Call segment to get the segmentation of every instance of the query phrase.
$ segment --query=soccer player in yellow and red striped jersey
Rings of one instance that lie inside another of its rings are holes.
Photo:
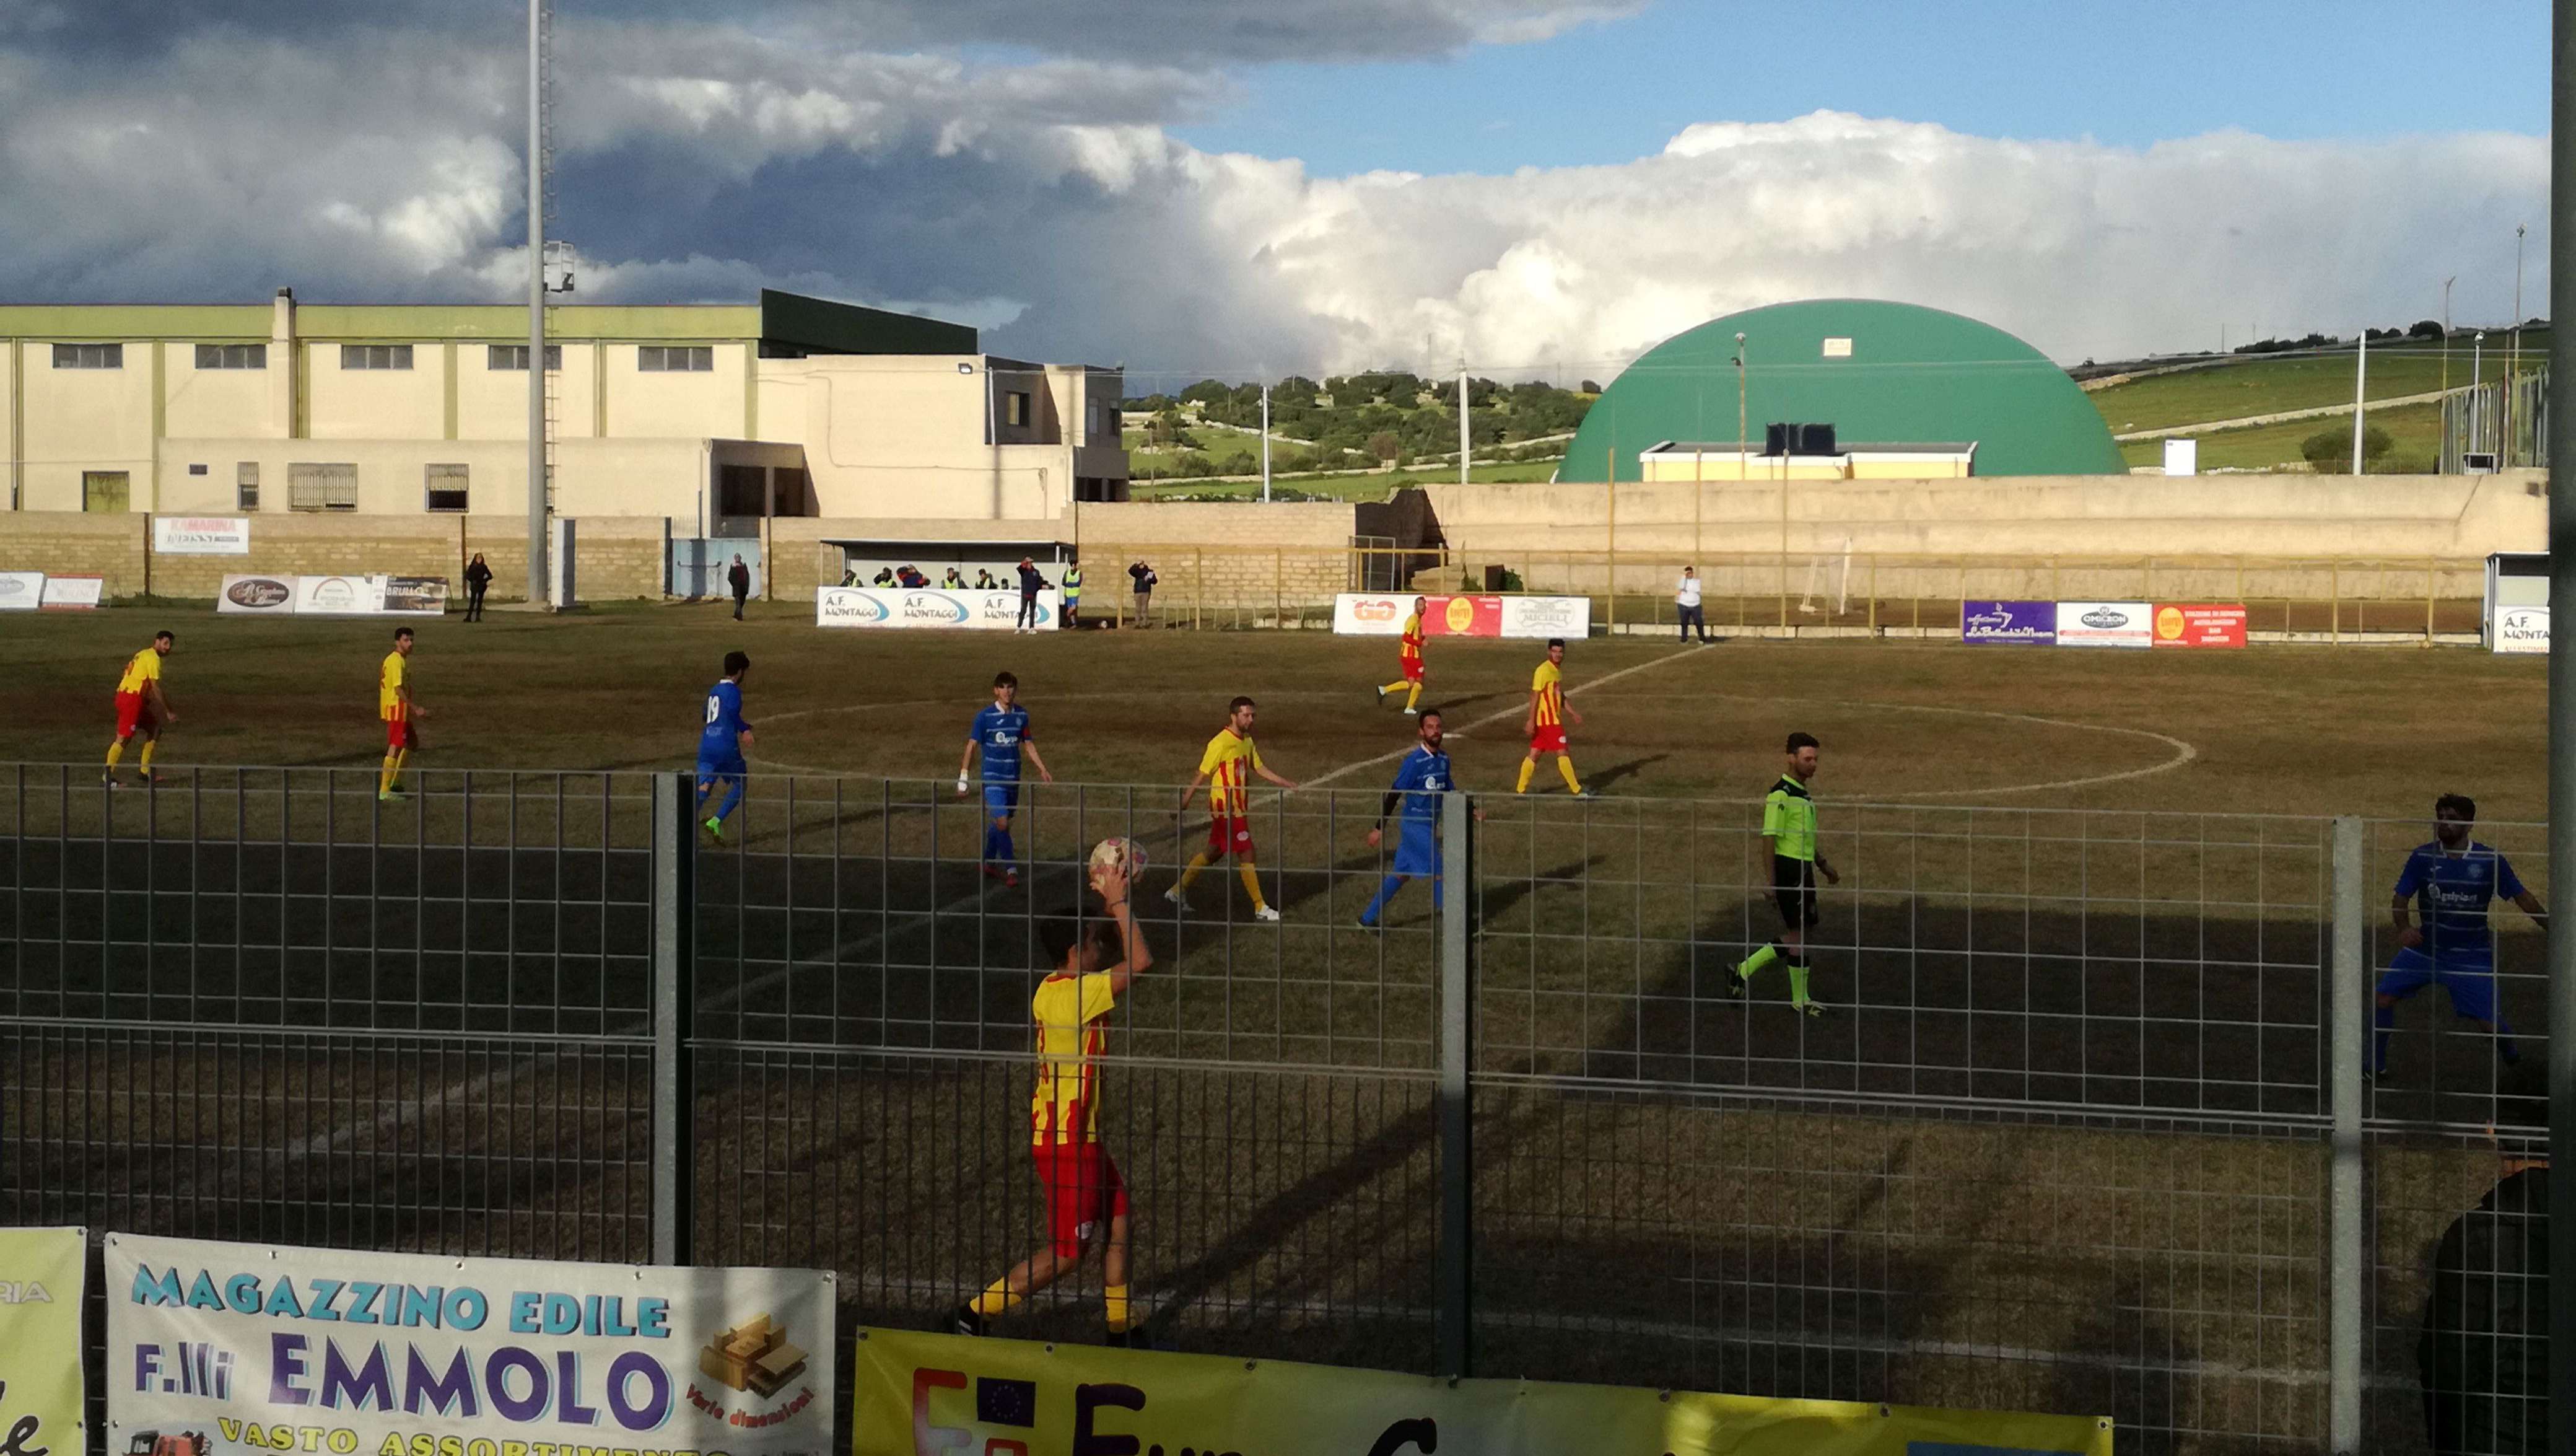
[[[1547,658],[1534,672],[1525,726],[1530,747],[1518,774],[1516,793],[1526,793],[1541,754],[1553,753],[1557,758],[1557,765],[1570,793],[1580,797],[1591,797],[1580,783],[1568,749],[1566,727],[1569,721],[1579,727],[1583,718],[1566,702],[1561,679],[1565,646],[1563,638],[1554,638],[1547,643]]]
[[[1099,1059],[1106,1047],[1106,1019],[1134,978],[1152,965],[1154,958],[1132,914],[1127,866],[1120,862],[1093,863],[1089,882],[1105,903],[1107,921],[1093,921],[1085,934],[1067,918],[1047,921],[1048,949],[1060,959],[1060,970],[1045,977],[1031,1000],[1037,1067],[1031,1110],[1031,1147],[1048,1205],[1049,1242],[951,1315],[950,1327],[958,1334],[981,1335],[988,1318],[1003,1314],[1077,1269],[1095,1246],[1104,1249],[1105,1318],[1111,1345],[1127,1345],[1131,1336],[1128,1249],[1130,1203],[1118,1168],[1099,1141]]]
[[[1418,704],[1424,683],[1423,642],[1424,638],[1423,623],[1427,600],[1417,596],[1403,625],[1400,647],[1400,679],[1376,689],[1377,702],[1382,705],[1386,697],[1400,689],[1409,690],[1404,712],[1409,716],[1418,715]]]
[[[159,781],[151,770],[160,727],[178,721],[162,693],[162,660],[175,646],[175,635],[167,630],[156,633],[151,645],[135,653],[125,665],[116,690],[117,725],[114,738],[106,754],[103,782],[109,788],[119,787],[115,772],[128,742],[139,732],[145,740],[138,759],[139,781],[147,786]]]
[[[1208,784],[1212,817],[1208,848],[1194,856],[1166,898],[1176,909],[1187,910],[1186,890],[1199,874],[1212,863],[1231,854],[1237,862],[1241,879],[1253,902],[1255,919],[1277,922],[1280,913],[1266,904],[1259,886],[1248,814],[1248,774],[1254,774],[1284,789],[1294,789],[1297,784],[1271,771],[1262,761],[1250,734],[1257,714],[1254,699],[1239,695],[1229,705],[1229,723],[1208,742],[1198,772],[1185,791],[1175,816],[1186,812],[1201,783]]]
[[[396,628],[392,650],[380,663],[379,714],[387,729],[387,745],[380,777],[379,800],[394,800],[405,796],[398,779],[409,753],[420,746],[416,722],[429,714],[412,699],[407,663],[416,639],[412,627]]]

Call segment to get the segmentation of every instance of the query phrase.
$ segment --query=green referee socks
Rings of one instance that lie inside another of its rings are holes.
[[[1761,970],[1779,957],[1777,946],[1765,944],[1738,965],[1735,972],[1739,980],[1748,981]]]
[[[1786,967],[1790,984],[1792,1006],[1804,1006],[1809,1002],[1808,985],[1811,967],[1801,962],[1793,961]]]

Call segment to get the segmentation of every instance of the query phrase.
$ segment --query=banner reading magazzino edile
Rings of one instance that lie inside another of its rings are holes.
[[[110,1235],[104,1251],[109,1311],[107,1394],[113,1451],[145,1432],[201,1456],[237,1456],[246,1449],[380,1456],[574,1456],[580,1451],[821,1456],[832,1440],[835,1303],[826,1273],[778,1269],[696,1269],[413,1256]]]

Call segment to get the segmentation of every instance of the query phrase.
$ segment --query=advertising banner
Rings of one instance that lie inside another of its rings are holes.
[[[82,1228],[0,1228],[0,1448],[17,1456],[36,1456],[47,1451],[74,1456],[86,1449],[82,1327],[88,1237]]]
[[[1891,1456],[2008,1451],[2017,1456],[2111,1456],[2113,1431],[2108,1419],[2000,1414],[1808,1400],[1787,1400],[1499,1379],[1452,1380],[1302,1364],[867,1329],[857,1341],[852,1456],[927,1456],[946,1451],[1062,1456],[1093,1452],[1241,1451],[1271,1456],[1352,1456],[1356,1453],[1462,1452],[1483,1456],[1720,1456]]]
[[[366,576],[298,576],[296,582],[295,609],[299,614],[341,616],[370,616],[380,614],[384,608],[383,578]]]
[[[2155,647],[2244,648],[2247,644],[2247,608],[2241,604],[2165,604],[2158,604],[2153,617]]]
[[[428,614],[440,615],[446,612],[450,591],[447,578],[430,577],[389,576],[383,579],[383,611],[390,615]]]
[[[817,588],[817,625],[823,627],[1013,630],[1019,618],[1020,596],[1017,590],[956,590],[849,587],[830,586]],[[1043,588],[1037,598],[1037,629],[1054,631],[1061,626],[1058,588]]]
[[[296,608],[295,578],[237,574],[224,577],[216,608],[222,614],[244,613],[291,614]]]
[[[2058,646],[2086,647],[2149,648],[2153,643],[2152,607],[2146,602],[2075,602],[2063,601],[2056,603],[2055,640]]]
[[[1582,637],[1589,633],[1589,598],[1477,594],[1403,593],[1340,593],[1335,598],[1334,629],[1337,635],[1398,636],[1416,598],[1425,602],[1423,631],[1426,637],[1526,638]]]
[[[162,515],[153,518],[153,549],[156,554],[220,555],[248,555],[250,550],[250,519],[241,517],[195,517]]]
[[[2503,608],[2496,613],[2491,646],[2496,653],[2530,654],[2547,654],[2550,649],[2550,608],[2546,606],[2516,606]]]
[[[46,578],[44,573],[32,571],[0,571],[0,611],[32,611],[40,608]]]
[[[51,575],[45,579],[42,600],[42,610],[95,610],[102,604],[104,581],[102,576],[96,574]]]
[[[1995,600],[1968,600],[1962,603],[1962,641],[1977,645],[2052,645],[2058,640],[2058,604],[2052,601]]]
[[[550,1449],[714,1456],[822,1456],[832,1441],[835,1300],[827,1273],[787,1269],[642,1267],[289,1248],[111,1235],[106,1242],[110,1448],[121,1453],[148,1432],[210,1456],[231,1456],[248,1447],[354,1456],[527,1456]]]
[[[1511,596],[1503,598],[1500,636],[1507,638],[1553,638],[1581,639],[1589,634],[1591,601],[1588,597]]]

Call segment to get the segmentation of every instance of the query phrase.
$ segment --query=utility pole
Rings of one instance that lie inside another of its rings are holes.
[[[2547,935],[2548,982],[2549,1188],[2560,1214],[2550,1222],[2548,1260],[2558,1293],[2547,1313],[2553,1357],[2536,1362],[2547,1374],[2550,1427],[2548,1449],[2557,1456],[2576,1456],[2576,1296],[2576,1157],[2576,927],[2554,918]],[[2576,299],[2576,0],[2554,0],[2552,36],[2552,169],[2549,279],[2554,300]],[[2553,477],[2576,466],[2576,329],[2552,327],[2549,383],[2550,487],[2547,493],[2551,615],[2562,605],[2576,622],[2576,481],[2562,491]],[[2548,664],[2548,847],[2556,864],[2576,864],[2576,652],[2551,652]]]
[[[2448,446],[2449,431],[2446,425],[2453,413],[2448,393],[2448,365],[2451,330],[2450,302],[2452,287],[2456,280],[2454,275],[2445,279],[2441,315],[2441,416],[2446,423],[2443,442],[2437,455],[2437,472],[2446,474],[2452,463]]]
[[[2352,439],[2352,473],[2358,476],[2364,472],[2364,445],[2368,327],[2366,323],[2360,335],[2356,372],[2356,400]]]
[[[2499,467],[2511,463],[2513,444],[2512,428],[2514,383],[2519,373],[2519,339],[2524,315],[2522,311],[2522,287],[2524,271],[2524,241],[2528,226],[2518,224],[2516,230],[2517,249],[2516,256],[2515,305],[2509,340],[2508,368],[2502,394],[2502,409],[2507,428],[2500,443]]]
[[[528,78],[527,209],[529,272],[528,415],[527,461],[528,601],[532,607],[549,599],[547,561],[548,474],[546,437],[547,403],[545,388],[546,303],[544,198],[546,174],[546,0],[528,0]]]
[[[1271,502],[1272,468],[1271,443],[1271,385],[1265,380],[1261,388],[1261,436],[1262,502]]]
[[[1735,335],[1738,351],[1735,361],[1738,377],[1739,409],[1739,482],[1749,482],[1749,444],[1747,436],[1747,367],[1745,355],[1746,334],[1739,332]]]
[[[1470,436],[1468,418],[1468,394],[1469,384],[1467,367],[1462,355],[1459,367],[1459,483],[1463,486],[1469,483],[1470,449]]]
[[[2481,424],[2483,416],[2482,383],[2482,356],[2483,330],[2473,333],[2473,378],[2470,409],[2469,450],[2483,449]]]

